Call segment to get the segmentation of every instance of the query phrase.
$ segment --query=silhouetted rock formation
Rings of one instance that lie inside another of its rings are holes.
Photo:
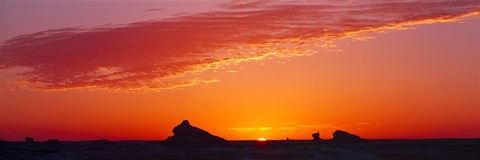
[[[321,133],[317,132],[312,134],[313,140],[314,141],[321,141],[320,134]]]
[[[334,142],[341,143],[356,143],[365,142],[368,141],[364,139],[359,137],[359,136],[352,134],[349,133],[344,131],[338,130],[333,133],[333,137],[332,141]]]
[[[180,125],[176,126],[173,130],[174,135],[170,137],[168,137],[165,141],[166,144],[179,145],[204,144],[219,144],[227,142],[225,139],[215,136],[209,133],[208,132],[193,126],[187,121],[189,120],[184,120]]]
[[[59,140],[55,139],[48,139],[46,142],[46,144],[58,144],[61,142]]]
[[[25,137],[25,142],[28,143],[33,143],[34,141],[34,139],[30,137]]]
[[[106,145],[113,144],[113,142],[109,140],[105,139],[100,139],[96,140],[93,140],[89,142],[96,145]]]

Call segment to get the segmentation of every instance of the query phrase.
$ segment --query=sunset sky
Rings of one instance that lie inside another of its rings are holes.
[[[65,1],[55,0],[1,0],[0,6],[0,140],[22,140],[27,136],[37,139],[84,140],[100,139],[123,140],[162,140],[173,134],[170,130],[186,118],[191,124],[228,140],[265,139],[311,139],[311,134],[319,131],[322,138],[331,138],[334,130],[344,130],[369,139],[424,138],[480,138],[480,28],[480,0],[454,0],[297,0],[140,0],[106,0],[102,1],[84,0]]]

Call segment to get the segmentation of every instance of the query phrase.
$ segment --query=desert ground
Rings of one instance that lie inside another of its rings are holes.
[[[151,160],[155,159],[176,160],[199,159],[225,159],[252,160],[256,159],[285,160],[295,159],[314,160],[332,160],[336,159],[347,160],[448,160],[456,159],[459,160],[476,160],[480,159],[480,139],[438,139],[434,140],[370,140],[366,143],[348,144],[342,144],[327,142],[315,142],[308,140],[287,140],[261,142],[257,141],[228,141],[228,143],[217,145],[202,145],[178,146],[165,144],[164,141],[111,141],[105,140],[66,142],[61,141],[45,142],[35,142],[31,143],[23,142],[8,142],[4,141],[0,142],[0,160],[78,160],[82,159],[91,160]]]

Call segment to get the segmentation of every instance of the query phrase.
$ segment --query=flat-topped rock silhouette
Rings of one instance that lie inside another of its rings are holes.
[[[320,133],[318,132],[312,134],[313,140],[313,142],[324,142],[343,143],[356,143],[367,142],[367,140],[359,137],[359,136],[349,133],[345,131],[340,130],[336,130],[333,134],[333,139],[323,140],[320,137]]]
[[[177,145],[182,145],[201,144],[221,144],[227,142],[226,140],[220,137],[216,136],[213,135],[206,131],[191,125],[190,124],[188,120],[183,120],[182,123],[175,127],[172,131],[175,134],[172,136],[167,138],[165,141],[166,144]]]
[[[359,136],[349,133],[345,131],[338,130],[333,133],[333,139],[331,139],[331,141],[339,143],[356,143],[365,142],[368,140],[359,137]]]
[[[25,137],[24,141],[27,143],[34,143],[34,139],[30,137]]]

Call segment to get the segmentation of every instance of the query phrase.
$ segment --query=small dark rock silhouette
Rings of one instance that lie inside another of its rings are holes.
[[[312,134],[313,140],[314,141],[321,141],[320,134],[321,133],[317,132]]]
[[[56,139],[49,139],[45,142],[48,144],[56,144],[60,143],[60,141]]]
[[[25,142],[28,143],[34,143],[34,139],[30,137],[25,137]]]
[[[172,131],[175,134],[172,136],[167,138],[165,141],[166,144],[181,145],[202,144],[219,144],[227,142],[225,139],[215,136],[199,128],[193,126],[187,121],[189,120],[184,120],[181,124],[175,127]]]
[[[96,145],[104,145],[113,144],[113,142],[109,140],[105,139],[100,139],[91,141],[89,142]]]
[[[364,139],[359,137],[359,136],[352,134],[349,133],[344,131],[338,130],[333,133],[333,137],[332,141],[334,142],[341,143],[358,143],[365,142],[368,141]]]

